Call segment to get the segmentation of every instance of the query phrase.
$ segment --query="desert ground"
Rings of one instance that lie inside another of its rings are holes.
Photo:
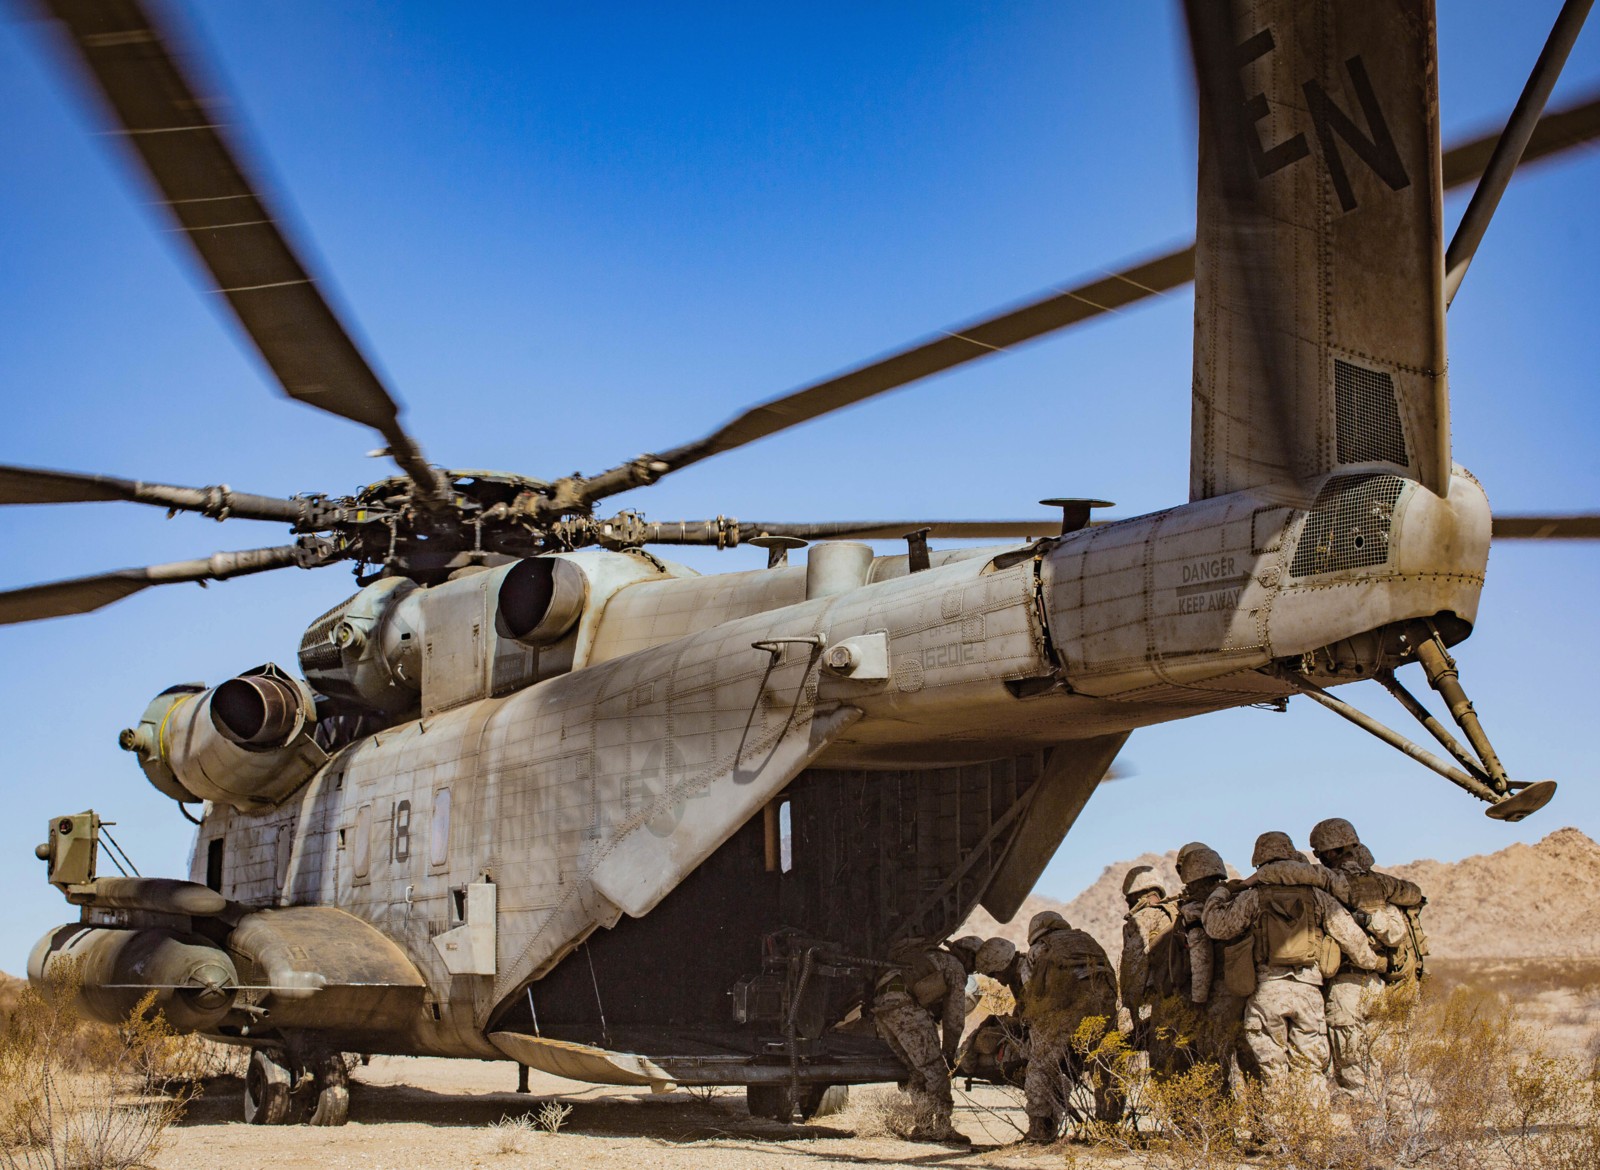
[[[212,1078],[185,1119],[169,1131],[155,1164],[163,1170],[214,1170],[219,1167],[300,1170],[341,1167],[399,1170],[592,1166],[632,1170],[726,1170],[754,1165],[798,1170],[811,1166],[1062,1167],[1064,1151],[1015,1144],[1024,1126],[1020,1094],[979,1084],[969,1093],[957,1082],[955,1123],[974,1142],[971,1150],[906,1142],[887,1133],[882,1110],[895,1086],[857,1086],[844,1112],[792,1127],[750,1117],[739,1090],[723,1089],[708,1098],[685,1091],[666,1093],[592,1086],[533,1073],[528,1096],[517,1095],[514,1064],[379,1056],[352,1074],[351,1123],[338,1129],[247,1126],[240,1121],[242,1084],[235,1077]],[[1600,1056],[1600,963],[1592,960],[1483,960],[1438,962],[1435,975],[1442,991],[1462,982],[1511,996],[1529,1020],[1545,1029],[1553,1050]],[[557,1132],[504,1133],[495,1123],[526,1114],[533,1118],[550,1102],[572,1107]],[[1137,1162],[1108,1152],[1073,1146],[1082,1163],[1111,1170]]]
[[[894,1086],[856,1087],[849,1109],[807,1125],[787,1126],[748,1116],[741,1091],[724,1088],[706,1100],[683,1091],[654,1095],[646,1091],[588,1086],[535,1073],[530,1079],[531,1096],[515,1095],[515,1065],[382,1056],[353,1074],[350,1124],[340,1129],[248,1126],[238,1121],[242,1088],[235,1078],[215,1078],[184,1121],[172,1129],[156,1163],[164,1170],[212,1170],[216,1167],[269,1167],[280,1170],[344,1167],[402,1170],[467,1167],[592,1166],[650,1170],[676,1167],[717,1170],[761,1164],[778,1168],[835,1165],[1060,1166],[1061,1153],[1009,1145],[1019,1136],[1020,1098],[991,1087],[975,1086],[971,1096],[958,1092],[957,1125],[974,1140],[973,1150],[906,1142],[885,1134],[874,1104]],[[547,1101],[572,1107],[558,1133],[533,1132],[513,1140],[493,1127],[502,1117],[538,1113]]]
[[[242,1082],[235,1076],[211,1077],[185,1117],[167,1131],[152,1164],[162,1170],[354,1167],[401,1170],[470,1167],[596,1166],[632,1170],[679,1167],[709,1170],[756,1165],[799,1168],[815,1165],[1060,1167],[1068,1163],[1113,1169],[1141,1164],[1127,1156],[1075,1145],[1041,1149],[1016,1143],[1025,1125],[1019,1091],[956,1082],[956,1126],[974,1142],[969,1149],[906,1142],[890,1130],[894,1085],[856,1086],[844,1111],[790,1127],[749,1116],[741,1090],[651,1092],[593,1086],[533,1073],[530,1095],[517,1095],[515,1064],[379,1056],[353,1070],[350,1124],[340,1128],[248,1126],[242,1122]],[[1594,903],[1600,887],[1600,846],[1579,830],[1563,828],[1538,843],[1448,865],[1427,861],[1394,869],[1414,873],[1430,892],[1431,984],[1438,995],[1462,984],[1501,997],[1541,1031],[1547,1051],[1600,1061],[1600,937]],[[1120,865],[1069,904],[1031,898],[1019,921],[1038,908],[1058,908],[1096,934],[1119,935]],[[21,982],[7,979],[0,988],[0,1032],[16,1000]],[[539,1125],[553,1109],[570,1109],[553,1133]]]

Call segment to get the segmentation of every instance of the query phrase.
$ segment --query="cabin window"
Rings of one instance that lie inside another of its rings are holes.
[[[780,872],[787,874],[793,869],[793,841],[792,832],[791,801],[785,799],[780,803],[778,816],[779,828],[779,840]]]
[[[450,788],[443,788],[434,793],[430,833],[429,866],[444,866],[448,860],[450,823],[451,793]]]
[[[372,805],[366,804],[358,809],[353,830],[353,876],[358,879],[366,878],[370,869]]]
[[[222,893],[222,887],[224,856],[224,837],[218,837],[210,841],[207,846],[206,885],[215,892]]]

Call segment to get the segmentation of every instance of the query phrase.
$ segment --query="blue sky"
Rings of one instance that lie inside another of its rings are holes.
[[[435,462],[545,476],[598,468],[699,435],[748,404],[1005,303],[1192,238],[1194,150],[1186,56],[1175,4],[442,5],[216,0],[180,12],[233,96],[293,223],[406,406],[409,424]],[[0,100],[8,115],[0,167],[0,461],[263,492],[347,491],[381,473],[364,430],[279,398],[205,297],[81,99],[49,65],[38,27],[14,18],[0,25]],[[1259,829],[1305,830],[1324,815],[1351,816],[1383,860],[1463,856],[1574,824],[1600,834],[1590,734],[1600,548],[1498,545],[1476,633],[1458,652],[1469,690],[1513,773],[1562,781],[1557,803],[1520,827],[1488,822],[1477,803],[1312,704],[1212,716],[1135,734],[1123,757],[1136,776],[1101,790],[1044,878],[1042,892],[1068,897],[1114,860],[1204,837],[1240,864]],[[1184,292],[710,461],[620,501],[660,519],[727,514],[760,519],[1020,515],[1042,496],[1101,495],[1127,516],[1180,502],[1186,495],[1193,297]],[[34,938],[69,915],[31,854],[49,816],[94,805],[146,872],[183,873],[192,830],[114,742],[158,690],[182,680],[216,681],[269,658],[291,666],[303,626],[353,588],[336,568],[150,591],[94,615],[0,630],[0,705],[12,722],[0,743],[9,813],[0,829],[0,968],[18,971]],[[1503,511],[1600,508],[1597,315],[1590,294],[1599,251],[1600,153],[1592,149],[1522,176],[1505,199],[1449,318],[1455,452]],[[280,542],[282,529],[105,504],[0,511],[4,586]],[[1480,131],[1511,108],[1557,8],[1450,2],[1440,14],[1442,118],[1446,142]],[[1600,88],[1600,31],[1580,39],[1554,101]],[[759,566],[760,552],[685,556],[702,571]],[[1383,694],[1343,691],[1375,712],[1398,715]]]

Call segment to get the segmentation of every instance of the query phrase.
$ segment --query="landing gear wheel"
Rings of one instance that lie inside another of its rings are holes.
[[[348,1072],[341,1053],[334,1053],[317,1059],[313,1064],[315,1104],[306,1124],[316,1126],[341,1126],[347,1123],[349,1106]]]
[[[797,1112],[802,1122],[842,1111],[848,1103],[848,1087],[840,1085],[801,1084],[798,1102],[792,1102],[789,1082],[748,1085],[746,1091],[748,1109],[751,1115],[788,1123]],[[791,1108],[792,1104],[798,1104],[798,1110]]]
[[[288,1118],[292,1077],[288,1067],[281,1062],[277,1054],[258,1048],[252,1053],[245,1081],[244,1104],[244,1119],[248,1124],[266,1125],[281,1124]]]
[[[819,1087],[823,1090],[817,1097],[816,1105],[810,1111],[803,1114],[806,1120],[842,1113],[849,1107],[849,1085],[828,1085]]]

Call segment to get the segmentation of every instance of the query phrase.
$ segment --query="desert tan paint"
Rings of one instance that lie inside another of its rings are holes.
[[[1338,465],[1333,367],[1336,359],[1392,377],[1410,457],[1397,467],[1437,493],[1448,490],[1450,469],[1437,82],[1433,0],[1330,4],[1259,0],[1235,4],[1235,43],[1242,46],[1241,98],[1258,100],[1243,130],[1253,152],[1255,214],[1244,214],[1224,197],[1219,153],[1202,140],[1198,191],[1191,499],[1324,474]],[[1271,376],[1263,346],[1278,353],[1283,365]],[[1261,314],[1253,299],[1272,305],[1276,314]]]
[[[1487,555],[1489,509],[1477,484],[1463,475],[1446,501],[1414,485],[1395,510],[1385,564],[1298,581],[1287,570],[1305,514],[1249,491],[1078,533],[1009,556],[962,559],[818,600],[798,600],[795,568],[701,579],[617,553],[585,552],[571,558],[590,575],[590,610],[567,639],[585,646],[540,656],[565,670],[499,697],[475,698],[382,732],[345,750],[280,808],[260,815],[213,807],[194,858],[193,878],[203,881],[207,841],[227,834],[225,895],[258,906],[333,902],[397,940],[426,979],[440,1018],[424,1013],[406,1047],[462,1055],[491,1055],[483,1030],[497,1006],[554,965],[593,930],[648,911],[807,765],[867,766],[917,753],[930,763],[982,759],[1259,700],[1277,685],[1251,668],[1388,622],[1450,610],[1471,621]],[[880,632],[889,647],[885,676],[859,680],[826,668],[812,640],[830,645]],[[431,636],[476,640],[495,653],[492,621],[441,626]],[[1032,698],[1017,698],[1002,683],[1055,676],[1064,684]],[[469,887],[468,932],[451,903],[455,886]],[[492,881],[494,899],[469,892]],[[492,905],[492,940],[481,928]]]

